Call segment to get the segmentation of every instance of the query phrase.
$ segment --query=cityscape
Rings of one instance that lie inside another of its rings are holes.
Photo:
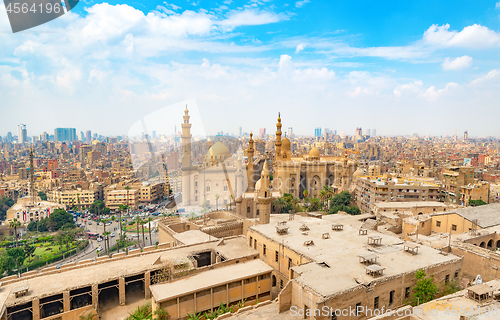
[[[500,319],[500,159],[498,50],[500,46],[500,2],[453,2],[381,3],[303,0],[299,1],[198,1],[123,3],[65,2],[60,16],[9,25],[15,1],[4,0],[0,18],[0,83],[0,320],[295,320],[487,320]]]

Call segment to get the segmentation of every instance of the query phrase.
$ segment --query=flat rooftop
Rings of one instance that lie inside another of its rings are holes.
[[[477,219],[478,225],[482,228],[486,228],[494,226],[500,225],[500,203],[495,203],[491,204],[474,207],[461,208],[453,210],[440,213],[433,214],[433,216],[446,215],[455,213],[472,222],[473,220]]]
[[[412,272],[436,264],[451,262],[462,259],[453,255],[443,255],[437,250],[422,245],[416,256],[404,251],[403,241],[397,237],[369,230],[367,235],[359,235],[359,230],[363,222],[358,220],[359,216],[337,214],[335,215],[326,215],[321,219],[309,218],[295,215],[295,220],[285,222],[288,229],[288,234],[279,236],[276,232],[276,226],[278,221],[287,219],[273,215],[270,224],[252,226],[249,230],[254,230],[294,251],[307,257],[314,262],[293,267],[294,274],[300,274],[294,280],[301,284],[310,288],[323,297],[327,297],[361,285],[407,272]],[[377,264],[385,268],[383,275],[375,278],[366,274],[365,265],[359,262],[358,256],[374,252],[378,257]],[[368,245],[368,237],[381,237],[381,246]],[[343,224],[343,231],[333,231],[331,226],[336,223]],[[310,229],[306,235],[299,229],[304,223]],[[303,242],[313,240],[314,245],[305,246]],[[322,239],[323,233],[329,233],[330,239]],[[325,262],[330,268],[320,263]]]
[[[235,264],[228,266],[218,268],[200,273],[190,277],[184,278],[168,283],[157,284],[150,287],[154,299],[158,302],[169,300],[177,297],[182,296],[219,285],[245,279],[251,277],[272,272],[274,270],[260,259],[256,259],[247,262]]]
[[[491,299],[489,303],[479,303],[467,297],[468,288],[453,294],[426,303],[414,308],[414,314],[419,316],[419,319],[426,320],[439,320],[444,319],[455,320],[459,320],[460,317],[458,313],[454,315],[453,312],[446,312],[446,309],[451,310],[464,310],[462,315],[470,315],[471,310],[474,310],[474,316],[469,318],[472,320],[495,320],[499,319],[500,302]],[[483,285],[490,287],[492,292],[500,290],[500,280],[494,280],[486,283]],[[487,313],[485,307],[489,306],[490,310],[495,310],[498,312],[491,312]],[[479,307],[481,307],[481,314],[479,314]]]
[[[26,296],[15,298],[14,294],[9,293],[4,302],[8,305],[23,303],[31,300],[35,297],[41,297],[50,296],[68,290],[89,286],[95,283],[103,283],[109,281],[115,280],[122,276],[129,276],[139,274],[153,269],[157,269],[159,265],[152,265],[160,257],[162,264],[168,260],[183,260],[190,261],[186,258],[191,254],[206,250],[214,249],[222,255],[228,260],[246,257],[259,252],[247,246],[246,241],[244,237],[236,237],[223,240],[225,245],[217,246],[218,241],[189,246],[176,247],[160,252],[144,253],[140,255],[127,257],[123,259],[111,259],[108,261],[96,264],[92,263],[80,268],[64,270],[63,268],[59,273],[47,274],[40,273],[35,277],[0,286],[0,301],[1,303],[5,292],[10,292],[13,288],[29,284],[29,290]]]
[[[196,244],[206,242],[212,240],[217,240],[218,238],[209,235],[201,231],[197,230],[191,230],[187,231],[175,234],[175,238],[179,241],[186,245]]]

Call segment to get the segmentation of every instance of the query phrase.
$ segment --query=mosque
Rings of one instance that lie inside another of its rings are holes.
[[[317,197],[321,189],[327,185],[332,186],[336,192],[352,189],[353,185],[353,178],[363,174],[362,170],[357,170],[357,162],[346,157],[321,157],[318,149],[314,146],[308,154],[301,157],[294,157],[291,152],[290,141],[287,137],[282,138],[282,127],[280,114],[278,117],[275,146],[275,158],[273,164],[273,178],[270,173],[268,160],[254,159],[255,152],[253,135],[250,134],[249,146],[247,150],[248,162],[244,164],[240,153],[232,154],[226,146],[220,141],[211,146],[204,158],[203,163],[193,166],[191,160],[191,138],[189,118],[189,112],[186,107],[182,129],[182,197],[184,206],[192,206],[220,208],[228,204],[236,203],[236,214],[245,218],[258,218],[261,223],[268,223],[273,201],[287,193],[291,194],[295,197],[303,199],[305,190],[307,190],[308,198]]]

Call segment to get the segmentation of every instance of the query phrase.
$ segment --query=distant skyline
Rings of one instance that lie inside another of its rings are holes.
[[[165,107],[190,99],[196,102],[206,135],[214,135],[220,131],[239,135],[239,130],[257,133],[261,127],[274,133],[277,114],[281,111],[283,128],[293,127],[295,135],[313,135],[317,126],[353,135],[356,128],[376,129],[378,135],[390,136],[418,134],[422,136],[453,136],[456,130],[460,138],[467,129],[471,137],[500,136],[500,128],[497,124],[500,114],[500,1],[327,1],[311,0],[289,1],[258,0],[236,1],[182,1],[170,2],[154,1],[86,2],[60,18],[30,30],[12,34],[3,3],[0,7],[0,134],[17,133],[19,124],[26,124],[28,136],[38,135],[45,131],[52,134],[55,127],[76,128],[77,132],[89,130],[107,136],[126,135],[137,121]]]

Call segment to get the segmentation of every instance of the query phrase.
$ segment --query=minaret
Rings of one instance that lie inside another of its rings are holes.
[[[255,182],[253,177],[254,171],[253,161],[254,159],[254,145],[253,134],[252,132],[250,133],[249,146],[247,152],[248,159],[247,170],[247,178],[248,186],[247,191],[250,192],[254,191]]]
[[[270,189],[270,176],[268,163],[266,159],[261,173],[261,177],[260,190],[258,190],[258,200],[257,207],[259,211],[259,224],[266,224],[270,223],[271,201],[272,201]]]
[[[191,124],[189,123],[190,115],[189,117],[189,112],[186,104],[186,108],[184,112],[185,113],[183,117],[184,121],[181,126],[182,126],[182,136],[181,134],[182,142],[182,167],[190,167],[191,165],[191,138],[192,136],[190,132]]]
[[[281,148],[282,144],[281,137],[282,132],[281,131],[282,124],[281,123],[280,113],[279,112],[278,118],[278,122],[276,126],[277,127],[276,136],[275,149],[276,147],[276,155],[275,159],[278,160],[281,156]]]
[[[191,197],[191,187],[190,183],[191,177],[191,138],[192,136],[190,132],[191,125],[189,122],[190,117],[189,112],[186,105],[185,113],[183,117],[184,120],[182,124],[182,133],[181,137],[182,141],[182,168],[181,166],[182,174],[182,201],[183,205],[190,205]]]

